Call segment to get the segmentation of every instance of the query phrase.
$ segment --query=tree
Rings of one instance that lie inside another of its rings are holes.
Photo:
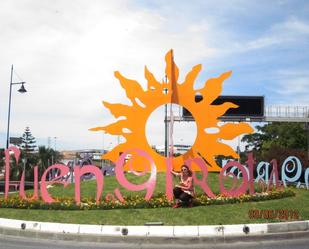
[[[34,137],[31,132],[29,127],[26,127],[21,139],[22,139],[21,148],[21,157],[22,159],[19,166],[19,173],[15,174],[19,177],[21,176],[21,172],[25,169],[25,179],[29,181],[33,180],[33,167],[37,164],[38,160],[38,158],[35,152],[37,146],[36,145],[36,141]]]
[[[54,150],[51,148],[47,148],[44,146],[39,146],[38,152],[37,157],[38,155],[39,173],[39,177],[41,177],[43,173],[47,168],[48,167],[54,163],[57,163],[57,160],[60,160],[62,157],[59,152]]]
[[[293,149],[307,150],[307,139],[306,132],[302,123],[286,123],[277,122],[273,123],[270,123],[263,126],[257,126],[256,128],[259,132],[247,135],[242,138],[242,141],[247,143],[246,149],[251,149],[262,152],[269,150],[271,147],[276,146]]]
[[[300,123],[286,123],[277,122],[273,123],[270,123],[263,126],[256,126],[257,132],[255,133],[246,135],[242,138],[242,142],[247,142],[246,151],[251,150],[255,152],[255,155],[258,160],[264,160],[269,161],[272,159],[276,158],[279,164],[289,155],[297,155],[302,161],[306,166],[308,161],[307,150],[307,132],[305,129],[304,124]]]
[[[37,146],[36,145],[36,141],[34,137],[32,135],[29,127],[26,127],[26,128],[22,136],[22,138],[21,149],[25,152],[23,153],[28,154],[34,152]]]

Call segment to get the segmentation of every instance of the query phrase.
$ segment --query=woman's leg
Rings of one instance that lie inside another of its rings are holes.
[[[182,202],[184,207],[185,206],[189,206],[189,205],[192,200],[192,196],[184,192],[182,192],[179,197],[179,198]]]
[[[179,198],[180,196],[183,192],[181,188],[177,187],[176,186],[173,190],[173,192],[175,199],[181,199]]]
[[[181,205],[180,201],[181,202],[179,198],[180,196],[183,192],[181,189],[182,188],[176,187],[173,189],[173,193],[176,200],[176,204],[172,207],[175,208],[179,208]]]

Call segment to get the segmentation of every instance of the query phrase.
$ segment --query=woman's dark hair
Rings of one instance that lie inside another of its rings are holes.
[[[181,166],[181,170],[182,168],[186,168],[188,173],[189,174],[187,175],[191,177],[193,173],[192,172],[188,166],[184,164],[184,165]]]

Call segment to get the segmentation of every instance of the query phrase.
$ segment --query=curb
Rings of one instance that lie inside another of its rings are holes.
[[[309,233],[309,220],[277,223],[227,225],[191,226],[123,226],[101,225],[64,224],[60,223],[41,222],[9,219],[4,218],[0,218],[0,234],[11,234],[19,235],[29,233],[41,237],[52,234],[54,238],[61,235],[68,237],[83,237],[87,236],[96,237],[125,238],[158,238],[175,239],[190,238],[199,239],[212,238],[216,239],[234,237],[249,237],[265,235],[265,236],[269,235],[298,232],[302,232]]]

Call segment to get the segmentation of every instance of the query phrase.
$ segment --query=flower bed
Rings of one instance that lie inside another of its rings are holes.
[[[165,195],[161,194],[162,195],[155,196],[150,200],[146,201],[142,196],[129,196],[125,197],[125,202],[121,202],[112,198],[108,198],[107,200],[101,200],[99,204],[96,204],[95,199],[83,199],[79,205],[76,204],[74,198],[56,198],[54,203],[49,204],[45,203],[41,200],[23,200],[16,196],[9,197],[6,201],[2,196],[0,199],[0,208],[9,208],[32,209],[66,210],[96,210],[100,209],[104,210],[113,209],[145,208],[152,208],[169,207],[174,203],[169,201],[168,201]],[[205,195],[199,195],[194,200],[194,206],[219,205],[237,203],[278,199],[295,196],[295,193],[290,189],[285,189],[281,190],[275,190],[259,193],[252,195],[245,194],[238,197],[227,197],[222,195],[218,195],[212,199]]]

